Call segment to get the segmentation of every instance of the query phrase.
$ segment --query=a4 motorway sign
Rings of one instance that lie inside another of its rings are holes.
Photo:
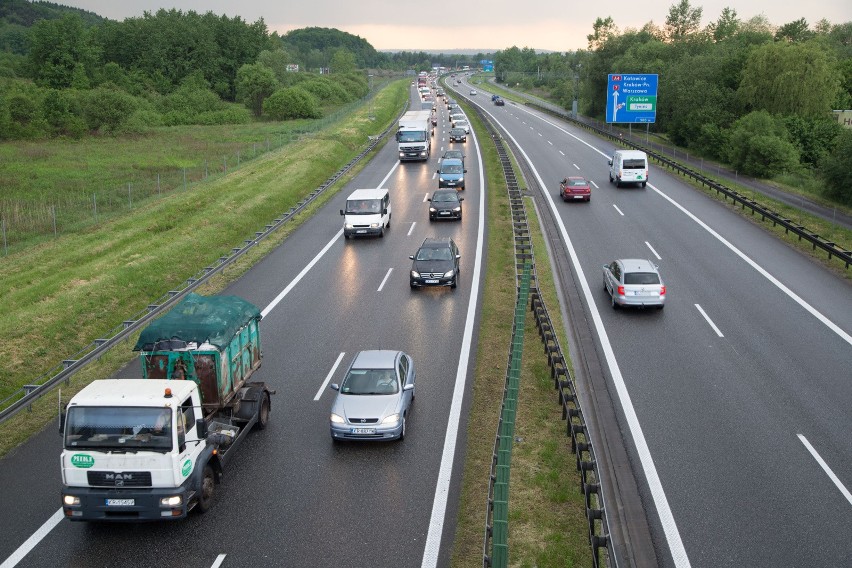
[[[656,117],[658,74],[608,74],[608,81],[606,111],[606,123],[654,123]]]

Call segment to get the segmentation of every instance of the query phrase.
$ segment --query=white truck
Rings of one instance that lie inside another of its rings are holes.
[[[62,489],[61,497],[64,516],[71,521],[148,521],[182,519],[194,508],[203,513],[212,505],[214,492],[235,449],[253,427],[265,428],[269,420],[271,391],[265,383],[247,381],[262,363],[258,321],[262,318],[257,306],[235,296],[205,297],[190,293],[181,303],[143,330],[135,349],[141,351],[143,379],[96,379],[74,396],[65,409],[59,426],[64,440],[61,458]]]
[[[399,122],[396,138],[398,143],[400,161],[413,160],[427,161],[431,153],[431,138],[433,131],[431,121],[431,112],[427,110],[409,111],[403,114]]]

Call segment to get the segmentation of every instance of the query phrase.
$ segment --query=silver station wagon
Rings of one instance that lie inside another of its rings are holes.
[[[666,300],[666,287],[662,280],[658,271],[658,267],[648,260],[642,259],[619,259],[603,266],[603,284],[604,288],[610,296],[612,308],[616,309],[621,306],[650,307],[663,308]]]

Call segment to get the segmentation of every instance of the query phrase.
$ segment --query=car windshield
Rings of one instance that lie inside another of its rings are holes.
[[[441,168],[441,174],[459,174],[463,173],[463,167],[459,164],[444,164]]]
[[[340,392],[349,395],[378,395],[395,394],[399,392],[399,385],[393,369],[350,369],[341,386]]]
[[[651,272],[629,272],[624,274],[624,280],[625,284],[640,285],[660,284],[659,276],[655,273]]]
[[[426,139],[426,131],[398,131],[398,142],[424,142]]]
[[[433,195],[432,200],[433,203],[438,203],[451,202],[455,203],[458,202],[458,196],[454,189],[452,192],[437,192]]]
[[[447,151],[443,156],[443,160],[450,159],[462,159],[463,157],[462,152],[460,151]]]
[[[459,128],[454,128],[450,130],[451,135],[460,135],[464,134],[464,130]]]
[[[444,261],[448,261],[452,259],[452,254],[449,248],[431,248],[423,247],[418,252],[414,260],[422,261],[437,260]]]
[[[140,450],[169,451],[172,446],[172,416],[170,408],[144,407],[77,407],[68,409],[65,431],[65,446],[72,449],[95,448],[110,451],[136,451]]]
[[[360,200],[354,199],[356,200],[347,200],[346,214],[376,214],[381,213],[380,200],[376,199],[364,199]]]

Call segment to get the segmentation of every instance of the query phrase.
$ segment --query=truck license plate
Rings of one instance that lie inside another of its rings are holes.
[[[375,434],[375,428],[352,428],[351,431],[352,434]]]
[[[106,499],[106,506],[135,506],[135,499]]]

